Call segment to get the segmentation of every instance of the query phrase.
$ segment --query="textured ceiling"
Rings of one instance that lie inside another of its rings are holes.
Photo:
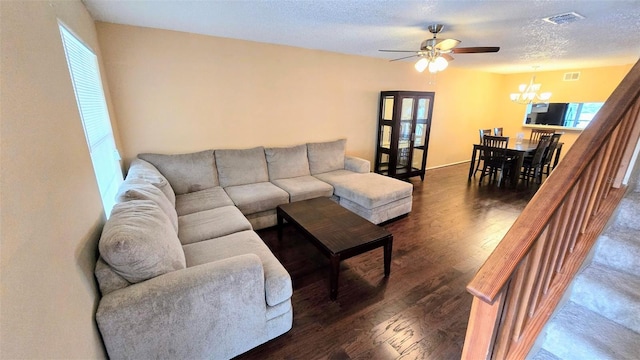
[[[422,41],[432,36],[427,30],[428,24],[441,23],[446,26],[438,38],[453,38],[463,41],[458,47],[481,46],[500,46],[501,51],[491,54],[457,54],[451,66],[501,73],[526,72],[539,65],[539,71],[627,64],[636,62],[640,56],[640,0],[560,1],[431,1],[399,0],[393,1],[371,0],[273,0],[269,1],[243,0],[234,1],[140,0],[83,0],[94,19],[107,22],[187,32],[365,56],[392,59],[403,55],[377,52],[378,49],[418,50]],[[586,18],[572,23],[556,25],[545,22],[542,18],[573,11]]]

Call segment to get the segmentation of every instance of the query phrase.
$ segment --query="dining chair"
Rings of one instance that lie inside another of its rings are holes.
[[[555,133],[555,130],[549,129],[532,129],[531,131],[530,138],[530,142],[535,142],[539,141],[541,136],[544,135],[549,135]]]
[[[507,150],[506,150],[509,141],[509,137],[485,135],[483,137],[483,142],[480,150],[484,157],[482,172],[479,182],[482,183],[484,177],[489,175],[490,183],[497,175],[498,179],[498,186],[501,186],[507,170],[511,167],[512,159],[508,157]]]
[[[552,161],[560,140],[562,133],[554,133],[551,137],[549,145],[547,149],[543,158],[542,170],[540,176],[544,173],[548,177],[555,166],[551,164]]]
[[[483,137],[486,135],[492,135],[492,130],[490,129],[479,129],[480,140],[479,144],[482,144],[483,142]]]
[[[483,145],[493,147],[505,148],[508,146],[509,138],[510,137],[501,136],[497,136],[485,135],[483,138]]]
[[[542,182],[542,167],[544,159],[545,153],[548,148],[552,138],[553,137],[549,135],[545,135],[540,137],[535,151],[532,157],[525,157],[523,161],[523,167],[521,171],[521,178],[524,182],[528,184],[532,178],[536,180],[538,184]]]
[[[503,136],[503,128],[501,127],[497,127],[493,129],[493,135],[496,136]]]
[[[482,151],[480,149],[478,156],[477,161],[475,165],[474,176],[480,169],[480,163],[484,160]],[[491,135],[491,129],[479,129],[480,142],[479,143],[480,145],[483,144],[483,139],[485,135]]]
[[[491,182],[497,178],[497,183],[499,187],[503,185],[503,181],[507,176],[513,164],[513,160],[508,156],[507,147],[495,147],[482,144],[481,151],[483,151],[485,157],[481,176],[478,183],[481,184],[487,175],[489,178],[489,182]]]

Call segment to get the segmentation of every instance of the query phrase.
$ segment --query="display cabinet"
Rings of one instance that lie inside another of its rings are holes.
[[[424,180],[434,98],[435,93],[431,92],[403,91],[383,91],[380,95],[377,145],[374,172],[396,178],[407,178],[415,176],[420,176]]]

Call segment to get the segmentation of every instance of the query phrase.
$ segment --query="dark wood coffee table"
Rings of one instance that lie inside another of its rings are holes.
[[[278,240],[282,239],[283,220],[286,220],[304,233],[309,240],[326,256],[330,259],[330,299],[334,301],[337,297],[340,261],[379,247],[384,247],[384,273],[385,277],[389,276],[390,271],[393,235],[385,229],[372,223],[356,214],[344,208],[328,198],[317,198],[277,206],[278,234]]]

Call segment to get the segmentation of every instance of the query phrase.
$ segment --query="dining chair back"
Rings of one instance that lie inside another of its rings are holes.
[[[483,144],[483,137],[486,135],[492,135],[492,130],[490,129],[479,129],[480,140],[479,144]]]
[[[505,148],[508,146],[509,138],[510,137],[499,136],[495,136],[485,135],[483,138],[483,145],[491,147]]]
[[[553,169],[551,163],[559,143],[559,140],[562,134],[563,133],[554,133],[550,138],[549,146],[547,148],[543,157],[542,171],[541,176],[543,172],[548,177]]]
[[[530,138],[530,142],[535,142],[539,141],[541,136],[544,135],[549,135],[555,133],[555,130],[549,129],[532,129],[531,131]]]
[[[503,136],[503,128],[501,127],[497,127],[493,129],[493,135],[496,136]]]
[[[478,158],[475,165],[474,176],[480,169],[480,165],[483,160],[484,160],[484,156],[482,150],[480,149]],[[487,135],[491,136],[491,129],[479,129],[479,134],[480,140],[479,144],[482,145],[484,141],[483,140],[484,136]]]
[[[532,157],[525,157],[523,164],[523,168],[521,172],[521,177],[527,184],[532,179],[538,180],[538,183],[541,183],[542,177],[542,168],[545,154],[548,148],[552,138],[552,135],[542,135],[539,139],[536,149]]]
[[[508,151],[506,147],[496,147],[482,144],[481,149],[484,155],[482,174],[479,180],[479,184],[482,184],[484,178],[488,176],[490,182],[497,178],[498,186],[501,186],[508,173],[512,166],[513,161],[508,155]]]

